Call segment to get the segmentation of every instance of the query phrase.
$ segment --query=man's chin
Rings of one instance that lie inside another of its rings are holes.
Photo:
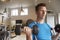
[[[46,19],[43,17],[41,18],[39,19]]]
[[[45,18],[41,18],[39,19],[43,19]]]

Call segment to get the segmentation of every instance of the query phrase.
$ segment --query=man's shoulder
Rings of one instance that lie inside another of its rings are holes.
[[[44,23],[49,26],[51,26],[47,23]]]
[[[33,27],[34,24],[35,26],[35,22],[33,22],[28,25],[29,27]]]
[[[52,30],[53,28],[47,23],[46,23],[48,27]]]

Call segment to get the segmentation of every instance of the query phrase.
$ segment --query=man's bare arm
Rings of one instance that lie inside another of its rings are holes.
[[[26,35],[26,40],[32,40],[32,35],[28,35],[30,36]]]
[[[32,40],[32,29],[28,27],[25,27],[24,30],[26,34],[26,40]]]

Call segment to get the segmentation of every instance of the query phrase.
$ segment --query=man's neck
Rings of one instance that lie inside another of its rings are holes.
[[[40,19],[38,17],[36,21],[42,24],[44,23],[44,19]]]

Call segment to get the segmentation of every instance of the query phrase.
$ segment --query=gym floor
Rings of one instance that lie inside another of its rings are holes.
[[[24,33],[20,33],[22,34],[20,35],[15,36],[15,33],[12,33],[13,38],[9,39],[12,40],[26,40],[26,35]]]

